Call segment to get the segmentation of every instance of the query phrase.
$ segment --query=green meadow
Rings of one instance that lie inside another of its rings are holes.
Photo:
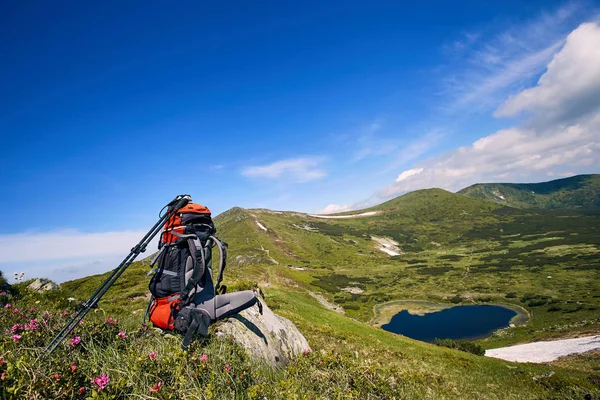
[[[12,308],[1,308],[3,331],[34,317],[48,325],[35,331],[23,331],[18,343],[7,333],[0,340],[2,398],[262,398],[385,399],[414,398],[531,399],[600,397],[600,352],[573,356],[548,364],[516,364],[417,341],[377,328],[402,308],[420,314],[460,304],[501,304],[520,312],[514,326],[475,343],[480,348],[493,348],[517,343],[600,333],[600,212],[596,210],[548,210],[511,208],[481,199],[434,189],[414,192],[367,210],[342,215],[373,213],[363,217],[326,219],[295,212],[234,208],[215,218],[219,237],[229,243],[229,264],[225,279],[230,291],[259,287],[272,311],[292,320],[308,339],[312,352],[293,358],[286,368],[273,370],[248,357],[235,343],[212,336],[185,352],[179,350],[180,338],[140,326],[148,300],[147,283],[148,259],[134,263],[75,332],[82,340],[81,346],[67,343],[49,357],[35,363],[39,350],[64,322],[60,312],[72,312],[75,306],[70,297],[82,302],[104,280],[105,274],[63,283],[60,290],[41,294],[26,290],[26,282],[15,286],[1,301]],[[384,252],[375,237],[398,243]],[[111,381],[102,389],[93,380],[104,373]],[[150,361],[153,352],[160,356]],[[117,318],[118,324],[106,322]]]

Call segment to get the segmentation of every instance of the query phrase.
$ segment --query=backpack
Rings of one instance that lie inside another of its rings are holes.
[[[214,235],[216,231],[209,209],[199,204],[189,203],[170,218],[165,225],[159,241],[159,251],[150,267],[156,266],[149,274],[155,273],[150,281],[149,288],[152,295],[147,313],[154,326],[167,330],[172,330],[176,328],[175,320],[180,310],[192,303],[195,295],[205,288],[214,293],[219,290],[226,262],[226,243],[222,242]],[[216,287],[212,289],[212,247],[217,247],[220,254],[219,272]]]

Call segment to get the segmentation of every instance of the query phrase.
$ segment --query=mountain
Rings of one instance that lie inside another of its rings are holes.
[[[559,337],[600,334],[600,211],[592,209],[519,209],[438,189],[429,189],[409,193],[369,209],[326,216],[296,212],[234,207],[214,218],[218,236],[229,244],[225,283],[230,291],[260,287],[270,308],[295,324],[307,338],[313,352],[280,371],[265,372],[246,360],[231,361],[239,351],[233,344],[214,338],[189,356],[199,358],[203,352],[224,364],[208,374],[176,352],[177,341],[167,337],[144,339],[144,350],[173,355],[184,377],[198,377],[199,381],[182,379],[194,389],[178,389],[177,395],[210,389],[242,398],[286,398],[300,392],[308,398],[549,398],[581,398],[588,393],[600,393],[596,386],[598,353],[546,366],[515,364],[423,343],[377,328],[402,309],[423,313],[422,302],[447,307],[457,303],[476,305],[499,303],[519,312],[517,325],[476,343],[485,348]],[[148,301],[147,278],[148,260],[134,263],[115,284],[89,317],[94,321],[117,316],[123,326],[138,326]],[[64,283],[55,298],[85,300],[108,274],[102,274]],[[103,346],[88,350],[115,371],[139,364],[139,351],[122,343],[122,354],[104,353]],[[153,382],[155,371],[172,371],[167,360],[159,364],[149,364],[135,374],[123,374],[123,382],[135,381],[133,392],[142,394],[144,382]],[[221,378],[225,363],[241,374],[231,378]],[[178,380],[175,376],[164,382],[172,388]],[[554,375],[544,378],[546,372],[553,371]]]
[[[474,198],[491,200],[499,204],[520,208],[565,209],[571,209],[582,208],[587,209],[600,208],[600,173],[590,175],[581,175],[540,183],[521,184],[509,183],[486,183],[473,185],[459,191],[458,193]]]

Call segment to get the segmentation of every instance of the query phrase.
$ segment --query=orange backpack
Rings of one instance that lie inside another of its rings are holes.
[[[206,207],[195,203],[189,203],[174,214],[165,225],[159,241],[159,252],[153,261],[151,267],[157,265],[149,274],[154,273],[149,285],[152,296],[147,312],[154,326],[171,331],[175,328],[175,319],[180,310],[189,304],[197,292],[207,285],[213,286],[212,273],[212,248],[216,245],[221,256],[216,291],[220,286],[226,262],[226,243],[221,242],[214,234],[216,233],[210,210]]]

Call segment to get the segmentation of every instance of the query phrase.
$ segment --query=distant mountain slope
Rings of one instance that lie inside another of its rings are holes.
[[[540,183],[525,184],[503,183],[492,183],[476,184],[463,189],[457,193],[474,198],[491,200],[502,205],[519,208],[564,209],[595,209],[600,208],[600,174],[582,175]]]

